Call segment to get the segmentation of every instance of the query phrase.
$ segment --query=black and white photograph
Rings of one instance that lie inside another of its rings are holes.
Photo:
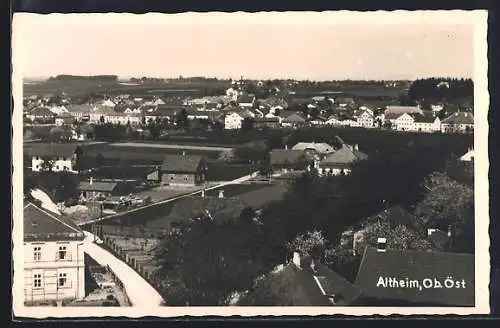
[[[489,312],[489,243],[487,11],[312,12],[135,14],[14,14],[12,26],[13,108],[13,315],[34,318],[103,316],[162,317],[219,315],[446,314],[485,314]]]

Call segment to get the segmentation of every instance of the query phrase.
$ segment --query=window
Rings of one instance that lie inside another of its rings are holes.
[[[65,273],[59,273],[58,278],[58,287],[63,287],[67,286],[67,274]]]
[[[174,176],[172,176],[171,175],[170,180],[174,180]]]
[[[41,259],[41,247],[39,246],[36,247],[35,246],[33,250],[34,254],[33,252],[34,257],[34,261],[40,261]]]
[[[57,259],[60,260],[65,260],[67,255],[67,250],[66,246],[60,246],[59,249]]]
[[[33,288],[42,288],[42,275],[40,274],[34,274],[33,277]]]

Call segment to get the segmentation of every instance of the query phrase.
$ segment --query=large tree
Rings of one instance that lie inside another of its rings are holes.
[[[456,223],[460,218],[462,211],[474,203],[474,191],[472,187],[458,182],[448,177],[445,173],[439,172],[434,172],[427,177],[423,184],[427,192],[424,199],[415,206],[415,214],[422,222],[426,227],[439,227],[445,230],[451,224]]]

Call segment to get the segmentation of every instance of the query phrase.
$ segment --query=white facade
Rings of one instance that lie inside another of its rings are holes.
[[[53,161],[52,171],[56,172],[63,171],[75,172],[73,169],[73,165],[76,155],[70,157],[60,156],[55,156],[45,159],[49,161]],[[39,156],[32,156],[32,170],[37,172],[42,170],[44,159]]]
[[[465,161],[470,162],[474,160],[474,151],[473,149],[469,149],[467,153],[460,157],[460,161]]]
[[[372,128],[374,124],[374,121],[373,114],[366,110],[357,118],[357,122],[361,125],[360,126],[367,128]]]
[[[85,281],[83,241],[75,240],[68,241],[40,241],[24,242],[24,293],[26,302],[45,302],[81,299],[85,297]]]
[[[243,117],[238,114],[239,113],[233,113],[226,115],[224,119],[224,129],[232,130],[233,129],[241,129],[242,123],[244,119],[243,118]]]
[[[136,124],[134,125],[140,124],[142,120],[142,116],[138,115],[134,115],[132,112],[132,114],[114,115],[104,115],[104,119],[106,123],[116,124],[125,125],[129,122],[131,124]]]
[[[437,116],[433,122],[415,122],[414,125],[415,131],[424,132],[437,132],[441,130],[441,122],[440,120]]]
[[[406,113],[400,116],[396,119],[395,119],[393,124],[393,128],[399,131],[411,131],[415,130],[414,123],[414,118]]]

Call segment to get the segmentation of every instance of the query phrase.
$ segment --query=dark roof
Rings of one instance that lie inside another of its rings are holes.
[[[453,124],[474,124],[474,117],[472,113],[468,112],[457,112],[453,114],[442,120],[442,123]]]
[[[283,149],[273,149],[270,153],[270,161],[271,165],[281,165],[288,164],[290,165],[295,163],[304,153],[305,152],[301,150]]]
[[[67,108],[69,112],[73,112],[74,113],[76,112],[89,113],[93,111],[93,107],[89,105],[73,105]]]
[[[253,95],[240,95],[239,97],[238,95],[237,102],[240,103],[253,103],[255,100],[255,96]]]
[[[76,153],[77,150],[80,146],[74,143],[37,143],[32,145],[30,152],[30,156],[63,156],[67,157],[71,156]]]
[[[74,222],[59,215],[37,206],[30,202],[24,205],[24,212],[23,216],[24,220],[24,241],[41,241],[64,240],[83,240],[84,236],[83,232]]]
[[[29,113],[29,115],[38,116],[55,116],[53,117],[57,116],[47,108],[43,107],[39,107],[32,109]]]
[[[363,160],[367,158],[367,155],[360,151],[352,150],[345,145],[343,147],[331,153],[325,155],[320,164],[325,165],[347,165],[359,160]]]
[[[81,181],[78,187],[78,190],[85,191],[109,192],[111,192],[117,187],[118,183],[114,182],[103,182],[93,181],[91,184],[90,181]]]
[[[203,156],[199,155],[188,155],[190,154],[183,155],[169,154],[164,156],[164,160],[161,166],[161,171],[168,172],[178,172],[195,173],[203,159]]]
[[[278,272],[272,272],[267,275],[241,300],[239,305],[268,306],[323,306],[346,305],[348,304],[359,295],[359,289],[334,272],[322,265],[315,265],[319,270],[315,274],[311,270],[299,268],[291,262]],[[327,298],[334,295],[341,297],[335,305]]]
[[[256,123],[279,123],[279,118],[277,117],[268,117],[258,118],[258,117],[254,119],[255,124]]]
[[[475,277],[474,255],[444,252],[435,252],[408,250],[388,250],[381,252],[373,248],[367,248],[362,259],[355,284],[363,290],[363,298],[373,301],[392,302],[396,305],[400,302],[408,302],[423,305],[460,306],[474,306],[475,300],[474,275]],[[437,279],[443,284],[443,288],[439,289],[431,288],[422,288],[422,290],[411,288],[387,288],[377,287],[380,278],[393,278],[400,279],[418,280],[421,285],[424,279]],[[444,288],[444,280],[449,276],[458,281],[465,280],[465,288]]]
[[[429,115],[423,115],[415,114],[411,116],[414,118],[414,122],[419,123],[434,123],[434,122],[436,119],[437,118]]]
[[[375,221],[380,220],[387,222],[392,226],[396,226],[403,225],[409,228],[413,229],[418,228],[418,223],[417,218],[412,215],[402,207],[399,205],[395,205],[371,217],[367,220],[367,224]]]
[[[306,120],[302,114],[300,113],[293,113],[295,114],[291,114],[291,115],[284,118],[282,122],[291,123],[304,123]]]

